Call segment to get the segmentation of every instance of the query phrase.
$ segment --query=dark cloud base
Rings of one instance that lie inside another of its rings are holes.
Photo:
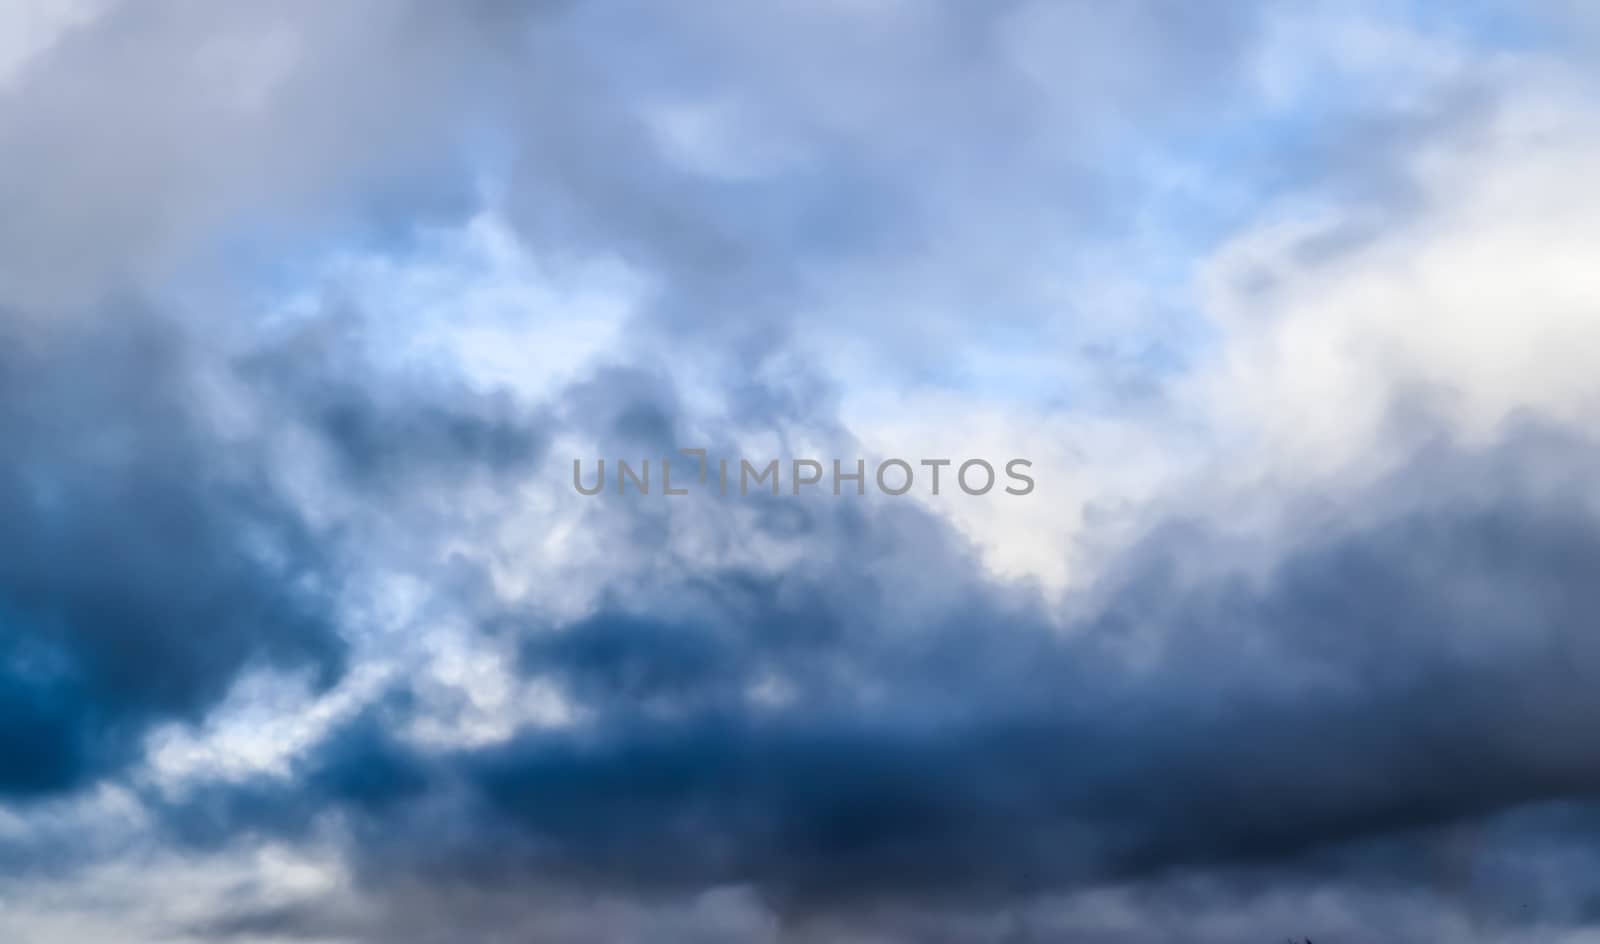
[[[666,902],[716,888],[744,888],[782,920],[806,925],[887,910],[1033,908],[1054,896],[1143,887],[1163,903],[1188,881],[1221,882],[1221,900],[1254,901],[1290,889],[1433,896],[1442,910],[1467,906],[1489,925],[1531,920],[1524,897],[1575,921],[1588,884],[1570,877],[1557,892],[1517,864],[1517,849],[1547,841],[1582,849],[1600,770],[1586,736],[1599,705],[1600,649],[1593,635],[1600,522],[1580,497],[1593,445],[1529,421],[1492,448],[1469,451],[1426,439],[1409,465],[1280,549],[1270,568],[1230,566],[1222,540],[1194,522],[1157,529],[1064,625],[1027,591],[991,583],[958,538],[915,509],[815,502],[809,529],[783,537],[804,547],[803,564],[770,574],[735,568],[630,590],[642,607],[609,606],[576,623],[551,626],[502,613],[493,631],[516,642],[525,676],[558,684],[586,718],[572,727],[528,730],[504,743],[471,750],[421,751],[401,741],[407,699],[393,699],[320,745],[292,780],[210,788],[167,814],[177,835],[221,838],[303,831],[323,816],[352,830],[351,851],[380,900],[391,886],[448,898],[539,886]],[[1465,864],[1449,865],[1439,852],[1464,833],[1486,835]],[[784,697],[763,701],[750,693],[777,678]],[[937,601],[908,620],[903,603]]]
[[[170,327],[137,311],[119,311],[89,322],[8,334],[0,360],[0,435],[9,456],[0,469],[0,626],[0,794],[24,798],[77,788],[139,758],[142,735],[161,720],[200,720],[247,666],[308,671],[317,684],[328,685],[343,669],[344,645],[329,612],[341,575],[329,548],[260,468],[259,457],[226,437],[193,406],[198,396],[190,354]]]

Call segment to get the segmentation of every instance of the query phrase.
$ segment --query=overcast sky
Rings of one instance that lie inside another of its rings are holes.
[[[1591,944],[1600,937],[1600,9],[1582,2],[699,0],[681,2],[8,0],[0,3],[0,939],[25,944],[921,944],[1329,942]],[[714,489],[716,459],[780,462],[779,492]],[[649,459],[652,493],[616,493],[616,462]],[[983,496],[957,488],[957,467],[977,458],[999,474]],[[897,457],[915,473],[906,495],[887,494],[873,470]],[[605,459],[612,487],[586,497],[572,483]],[[793,459],[815,460],[821,484],[792,488]],[[833,489],[833,460],[867,478]],[[679,449],[706,449],[712,484]],[[1034,484],[1008,494],[1014,458]]]

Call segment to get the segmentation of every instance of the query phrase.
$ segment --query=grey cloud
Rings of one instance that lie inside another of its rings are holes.
[[[945,368],[977,310],[985,323],[1034,320],[1058,313],[1057,299],[1040,297],[1034,288],[1061,273],[1061,255],[1080,240],[1125,233],[1132,193],[1122,152],[1131,136],[1176,133],[1187,105],[1234,91],[1241,57],[1256,33],[1256,12],[1243,6],[1190,11],[1182,5],[1141,2],[1110,16],[1089,3],[877,8],[871,5],[782,3],[760,10],[736,3],[713,3],[674,12],[642,4],[609,9],[577,5],[541,21],[514,126],[522,129],[507,207],[532,246],[568,251],[580,245],[618,253],[661,279],[661,291],[634,331],[643,351],[674,350],[731,371],[747,370],[806,332],[871,344],[897,366]],[[676,155],[659,127],[672,107],[709,110],[710,135],[738,154],[774,149],[794,153],[748,174],[722,174]],[[1049,274],[1030,268],[1043,250],[1050,255]]]
[[[283,258],[302,251],[307,232],[359,234],[367,226],[384,233],[432,216],[456,217],[473,203],[464,151],[474,118],[473,101],[493,102],[495,65],[515,39],[514,6],[475,5],[472,15],[453,7],[416,3],[288,4],[265,7],[158,2],[111,4],[22,72],[0,100],[0,147],[8,156],[0,182],[0,242],[7,259],[0,267],[0,288],[13,303],[67,309],[124,290],[154,292],[204,259],[208,275],[242,265],[272,271],[262,254]]]
[[[336,476],[370,501],[380,498],[396,503],[417,489],[457,493],[483,474],[496,484],[506,485],[530,474],[544,458],[550,421],[503,390],[479,391],[453,377],[377,366],[371,359],[375,322],[389,313],[340,311],[315,318],[245,352],[234,365],[243,382],[265,402],[270,413],[284,416],[306,428],[325,448]]]

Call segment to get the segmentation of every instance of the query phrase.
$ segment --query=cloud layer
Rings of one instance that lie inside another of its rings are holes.
[[[1600,163],[1591,18],[1573,6],[1483,4],[1440,15],[1379,5],[781,2],[769,4],[294,4],[269,10],[118,2],[24,5],[0,56],[0,552],[0,937],[31,941],[1086,941],[1196,940],[1588,941],[1596,932],[1597,717],[1600,503],[1593,481],[1600,311],[1590,173]],[[579,496],[569,484],[572,459],[661,459],[687,447],[736,458],[1030,458],[1034,494]]]

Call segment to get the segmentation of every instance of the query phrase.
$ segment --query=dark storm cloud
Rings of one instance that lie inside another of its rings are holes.
[[[1600,769],[1586,735],[1600,705],[1599,591],[1600,517],[1579,495],[1593,446],[1529,424],[1490,450],[1426,445],[1403,473],[1347,498],[1350,506],[1282,549],[1270,567],[1228,567],[1226,545],[1198,524],[1163,529],[1132,553],[1091,610],[1058,627],[1025,595],[990,584],[952,535],[914,510],[819,510],[801,563],[777,573],[725,568],[642,589],[579,622],[523,632],[523,671],[561,686],[582,714],[572,726],[529,729],[502,745],[427,752],[376,735],[368,719],[324,744],[307,768],[335,772],[278,785],[286,802],[346,810],[369,825],[357,854],[376,889],[415,878],[487,889],[529,878],[620,894],[666,895],[717,886],[751,886],[786,912],[825,914],[884,903],[1004,901],[1107,882],[1148,881],[1194,869],[1241,875],[1238,896],[1265,873],[1280,885],[1328,874],[1381,887],[1428,886],[1431,835],[1600,790]]]
[[[1442,824],[1524,803],[1588,794],[1600,786],[1600,771],[1583,735],[1596,711],[1600,653],[1591,632],[1600,601],[1588,577],[1600,563],[1600,527],[1570,494],[1543,496],[1512,483],[1483,495],[1453,496],[1292,548],[1262,582],[1223,575],[1186,587],[1162,561],[1208,553],[1205,541],[1153,546],[1104,611],[1059,640],[1046,625],[978,604],[903,626],[880,614],[898,588],[855,575],[874,561],[856,554],[817,584],[789,574],[782,579],[803,607],[761,605],[700,616],[699,630],[613,613],[533,641],[531,662],[561,680],[598,719],[593,729],[534,735],[487,755],[477,779],[487,798],[557,862],[641,881],[698,873],[709,882],[760,880],[804,894],[851,895],[933,884],[969,890],[1131,875],[1171,865],[1282,859],[1331,843]],[[743,702],[743,692],[771,673],[787,683],[793,702],[769,713]],[[1154,646],[1149,667],[1130,670],[1106,648]],[[1459,461],[1414,472],[1461,482],[1482,474]],[[940,568],[924,578],[945,587],[974,577]],[[735,576],[706,579],[732,598]]]
[[[313,331],[233,359],[200,342],[195,333],[144,309],[127,307],[57,323],[28,321],[7,332],[0,358],[0,432],[8,457],[0,471],[0,611],[0,794],[42,796],[71,790],[139,758],[144,735],[159,721],[201,721],[246,668],[305,670],[319,687],[343,672],[347,650],[337,611],[345,585],[363,578],[378,553],[361,547],[378,521],[400,530],[454,511],[452,497],[478,479],[501,485],[528,473],[544,452],[544,424],[500,395],[476,393],[446,382],[391,385],[392,393],[375,392],[385,376],[367,363],[357,333]],[[320,484],[349,499],[335,509],[313,509],[281,479],[290,443],[309,444],[327,460]],[[220,389],[235,415],[212,402]]]
[[[0,431],[7,457],[0,469],[0,619],[5,628],[0,653],[0,793],[29,796],[70,788],[135,758],[143,732],[160,719],[198,720],[246,665],[309,667],[322,683],[340,671],[343,648],[331,624],[330,604],[339,582],[329,552],[252,459],[193,407],[192,365],[182,344],[155,320],[120,312],[93,325],[8,331],[0,358]]]
[[[467,212],[472,202],[462,155],[470,125],[498,100],[491,77],[536,4],[489,4],[460,15],[432,4],[287,5],[270,9],[155,3],[109,5],[14,74],[0,96],[0,148],[8,156],[0,184],[0,434],[6,454],[0,485],[0,794],[33,797],[68,791],[135,760],[151,727],[168,720],[201,721],[246,668],[306,670],[318,685],[338,677],[346,657],[334,610],[354,563],[332,535],[309,526],[303,496],[286,493],[278,434],[302,426],[331,455],[342,482],[363,496],[459,482],[470,470],[526,468],[543,447],[522,414],[503,402],[450,389],[372,390],[370,374],[265,373],[261,356],[237,376],[211,323],[175,316],[172,323],[106,302],[131,290],[141,298],[228,284],[203,278],[174,287],[173,273],[272,270],[312,232],[340,239]],[[225,429],[219,415],[242,405],[242,417],[265,415],[269,429]],[[219,381],[246,401],[214,410]],[[253,254],[271,248],[271,266]]]

